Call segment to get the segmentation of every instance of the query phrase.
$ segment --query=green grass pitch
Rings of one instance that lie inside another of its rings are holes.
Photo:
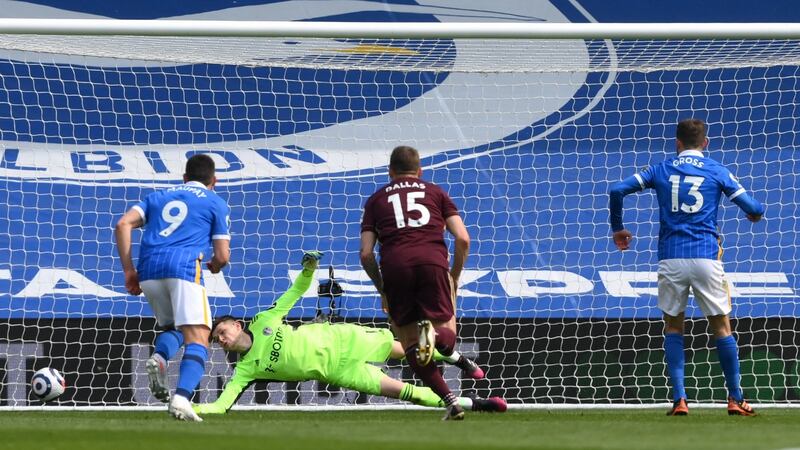
[[[223,416],[210,416],[202,423],[178,423],[164,412],[134,412],[120,411],[98,412],[24,411],[0,412],[0,449],[237,449],[315,449],[375,449],[379,450],[498,449],[770,449],[800,448],[800,409],[762,409],[758,417],[729,417],[723,407],[712,409],[694,409],[689,417],[666,417],[662,410],[514,410],[504,414],[470,414],[464,422],[440,422],[441,411],[359,411],[327,412],[276,411],[235,411]]]

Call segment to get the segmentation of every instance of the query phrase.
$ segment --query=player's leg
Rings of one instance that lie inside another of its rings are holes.
[[[727,315],[708,316],[709,323],[716,339],[716,346],[721,367],[726,381],[726,385],[728,392],[728,411],[729,415],[733,415],[752,416],[756,414],[753,408],[745,401],[742,389],[740,385],[740,368],[738,354],[738,347],[735,339],[731,332],[731,326]]]
[[[348,366],[328,379],[322,381],[339,386],[372,395],[378,395],[410,402],[417,405],[429,407],[444,407],[445,405],[441,398],[429,388],[416,386],[390,377],[374,365],[362,362]],[[507,404],[502,398],[496,397],[485,399],[462,397],[456,399],[462,408],[475,411],[490,412],[504,412],[507,408]]]
[[[456,334],[455,330],[456,320],[454,315],[451,319],[445,322],[431,321],[431,324],[435,332],[435,348],[432,357],[433,361],[444,361],[459,368],[465,376],[475,379],[483,379],[485,376],[484,371],[472,360],[462,355],[454,349],[456,340]]]
[[[421,387],[392,378],[387,375],[383,374],[380,380],[380,385],[381,395],[386,397],[398,399],[410,402],[417,405],[429,407],[445,407],[444,402],[429,387]],[[480,412],[505,412],[507,409],[507,404],[504,399],[498,397],[494,397],[486,399],[465,397],[458,397],[458,403],[464,409]]]
[[[168,381],[168,362],[183,344],[183,335],[178,331],[174,329],[174,315],[166,280],[147,280],[139,283],[148,301],[160,327],[169,329],[158,334],[155,340],[154,352],[145,363],[145,367],[148,377],[150,390],[154,397],[165,403],[169,402],[170,396]]]
[[[665,322],[664,337],[664,349],[666,366],[673,392],[673,407],[668,411],[667,415],[688,415],[687,399],[684,382],[685,368],[684,329],[684,315],[689,293],[689,278],[687,274],[688,269],[682,260],[661,260],[658,266],[658,306],[663,312]]]
[[[665,323],[664,336],[664,347],[665,359],[670,382],[673,392],[673,407],[668,411],[668,415],[679,416],[688,414],[687,396],[685,390],[685,354],[683,329],[684,319],[684,313],[682,312],[677,316],[663,315]]]
[[[403,347],[409,365],[418,378],[427,386],[431,388],[448,406],[448,413],[446,419],[461,420],[464,416],[463,409],[458,405],[456,397],[450,390],[435,364],[422,364],[418,356],[420,332],[418,325],[418,320],[427,318],[421,310],[421,304],[426,301],[436,301],[429,294],[430,289],[435,289],[438,285],[432,287],[426,282],[430,275],[416,267],[399,267],[385,267],[382,271],[384,278],[384,286],[389,308],[389,314],[393,323],[395,332]],[[452,315],[452,305],[449,300],[449,292],[444,294],[449,306],[451,314],[444,317],[435,317],[443,321],[449,320]]]
[[[455,351],[449,356],[445,356],[434,350],[433,357],[433,361],[439,362],[441,361],[455,366],[461,369],[464,376],[475,379],[480,379],[484,378],[484,372],[474,361]],[[388,359],[405,359],[405,353],[402,344],[398,340],[393,340],[393,344]]]
[[[711,330],[715,338],[719,361],[725,378],[728,391],[728,411],[730,415],[742,415],[749,416],[756,415],[754,411],[744,399],[740,383],[740,369],[737,344],[733,335],[728,315],[732,309],[728,285],[721,262],[712,260],[694,260],[694,267],[692,271],[692,288],[699,306],[708,319]]]
[[[184,352],[180,367],[180,371],[175,395],[170,404],[170,411],[176,418],[189,421],[199,421],[203,420],[192,410],[190,400],[205,372],[205,364],[208,358],[208,347],[211,325],[211,314],[205,287],[199,284],[177,279],[170,279],[170,288],[175,316],[175,323],[182,333],[184,338]]]

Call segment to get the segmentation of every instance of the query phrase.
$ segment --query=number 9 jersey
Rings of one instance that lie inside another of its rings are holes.
[[[144,232],[141,243],[137,267],[140,281],[155,279],[175,278],[203,284],[202,273],[202,261],[210,249],[212,240],[223,239],[230,240],[229,225],[230,210],[226,202],[213,191],[208,189],[201,182],[191,181],[182,185],[154,192],[146,196],[144,200],[132,207],[141,215],[144,222]]]
[[[729,170],[714,160],[704,157],[701,151],[693,150],[684,150],[678,155],[646,169],[623,182],[627,182],[634,191],[650,188],[655,189],[659,206],[660,225],[658,250],[659,260],[683,258],[719,259],[721,255],[717,221],[718,211],[722,193],[746,211],[763,213],[763,207],[750,197],[742,186]]]

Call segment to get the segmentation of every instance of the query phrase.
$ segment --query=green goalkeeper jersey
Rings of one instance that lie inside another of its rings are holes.
[[[279,298],[271,308],[256,315],[246,331],[252,337],[252,347],[245,353],[241,354],[233,375],[220,396],[214,403],[196,405],[195,410],[201,414],[224,413],[234,404],[242,392],[252,383],[259,380],[274,381],[303,381],[313,379],[325,379],[331,372],[330,364],[338,359],[339,347],[331,335],[329,324],[305,325],[296,329],[284,323],[284,318],[309,287],[314,273],[308,273],[304,270],[294,282],[290,289]]]

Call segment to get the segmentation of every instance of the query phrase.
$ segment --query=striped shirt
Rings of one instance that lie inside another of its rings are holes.
[[[759,215],[764,214],[764,207],[750,196],[730,171],[714,160],[704,157],[700,150],[684,150],[679,155],[652,166],[612,186],[610,196],[610,221],[614,232],[624,228],[622,221],[622,200],[625,195],[647,189],[655,189],[659,206],[660,227],[658,249],[659,260],[681,258],[719,259],[720,249],[717,217],[722,193],[748,214]]]
[[[133,207],[143,219],[145,228],[142,239],[137,268],[140,281],[155,279],[176,278],[203,284],[202,273],[202,261],[209,252],[212,240],[221,239],[230,240],[229,227],[229,206],[213,191],[208,189],[201,183],[194,181],[182,185],[154,192],[148,195],[139,203]]]

